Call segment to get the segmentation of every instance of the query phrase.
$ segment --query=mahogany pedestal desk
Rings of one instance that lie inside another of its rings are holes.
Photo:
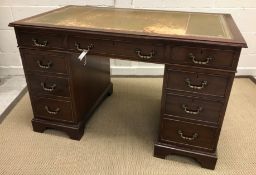
[[[15,30],[26,78],[34,115],[32,122],[34,131],[41,132],[48,128],[64,131],[73,139],[79,140],[83,135],[85,124],[95,109],[106,96],[111,95],[113,89],[110,77],[110,67],[109,58],[115,58],[161,64],[165,66],[158,137],[154,147],[154,156],[162,158],[170,154],[185,155],[196,159],[204,168],[214,169],[217,160],[216,149],[232,85],[240,54],[242,48],[247,46],[232,18],[229,14],[216,14],[143,10],[90,7],[86,6],[67,6],[62,8],[11,23]],[[80,53],[87,54],[81,62],[78,58]]]

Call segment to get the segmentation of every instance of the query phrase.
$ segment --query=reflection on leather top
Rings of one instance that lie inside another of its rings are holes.
[[[102,8],[83,6],[68,6],[68,7],[59,9],[59,10],[35,17],[29,18],[23,22],[40,25],[47,25],[71,27],[78,27],[88,29],[109,30],[121,32],[134,32],[144,34],[181,35],[193,36],[210,37],[228,39],[232,38],[224,17],[220,14],[195,13],[185,12],[159,11],[147,10],[120,9],[110,8]]]

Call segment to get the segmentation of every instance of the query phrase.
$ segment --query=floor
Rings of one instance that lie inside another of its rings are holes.
[[[23,97],[0,125],[0,175],[78,175],[130,175],[134,174],[141,175],[244,175],[256,175],[256,124],[256,86],[251,80],[243,78],[235,79],[222,129],[218,146],[218,162],[214,171],[201,168],[197,162],[189,158],[171,155],[164,160],[153,157],[153,147],[157,134],[160,108],[162,84],[162,78],[111,78],[114,85],[113,94],[104,101],[95,112],[87,125],[84,135],[80,141],[70,140],[66,134],[55,130],[48,130],[44,133],[37,133],[32,131],[31,120],[33,117],[30,100],[28,94]]]
[[[5,117],[22,96],[26,91],[26,84],[25,77],[23,76],[0,76],[0,123],[2,122]]]

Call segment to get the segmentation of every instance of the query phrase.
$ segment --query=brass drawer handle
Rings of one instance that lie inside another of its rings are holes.
[[[178,130],[178,133],[181,138],[185,140],[192,141],[196,139],[197,137],[198,139],[199,134],[197,133],[195,133],[191,136],[193,137],[184,136],[183,132],[180,130]]]
[[[195,59],[197,58],[191,53],[189,53],[189,58],[192,59],[193,63],[196,64],[205,65],[207,64],[212,60],[214,59],[211,57],[207,57],[205,61],[200,61]]]
[[[203,108],[199,106],[197,110],[192,110],[188,109],[188,106],[184,104],[183,103],[182,107],[185,113],[196,115],[198,115],[203,109]]]
[[[32,39],[33,43],[34,46],[41,47],[46,47],[48,43],[48,41],[43,41],[43,43],[39,43],[37,39]]]
[[[147,55],[143,55],[141,50],[140,49],[136,49],[135,52],[136,52],[138,57],[142,59],[146,59],[147,60],[152,58],[152,57],[156,55],[155,51],[153,50],[148,54]]]
[[[45,69],[49,69],[51,67],[52,63],[51,61],[48,61],[48,63],[44,64],[39,60],[37,60],[37,63],[40,68]]]
[[[44,91],[50,92],[54,91],[55,87],[56,89],[56,84],[54,84],[50,86],[47,87],[45,83],[43,82],[41,82],[41,85]]]
[[[89,52],[89,50],[90,50],[95,46],[93,44],[89,44],[87,47],[87,49],[80,48],[80,44],[76,42],[75,43],[76,50],[81,52],[85,51]]]
[[[55,110],[50,110],[48,106],[45,106],[45,111],[46,109],[47,113],[54,115],[57,115],[60,110],[60,108],[56,108]]]
[[[203,82],[202,80],[201,85],[192,85],[192,84],[189,78],[188,78],[186,79],[185,80],[185,81],[188,87],[192,89],[200,90],[206,87],[208,83],[205,79]]]

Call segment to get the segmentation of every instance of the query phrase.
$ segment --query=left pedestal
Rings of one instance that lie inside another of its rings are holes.
[[[78,55],[77,53],[52,50],[46,50],[26,48],[20,48],[21,55],[30,97],[34,116],[32,120],[33,130],[37,132],[43,132],[47,129],[56,129],[67,133],[71,139],[80,140],[83,135],[85,125],[95,109],[104,99],[106,97],[112,93],[113,89],[112,83],[110,81],[110,67],[109,58],[91,55],[87,55],[87,61],[86,65],[77,59]]]

